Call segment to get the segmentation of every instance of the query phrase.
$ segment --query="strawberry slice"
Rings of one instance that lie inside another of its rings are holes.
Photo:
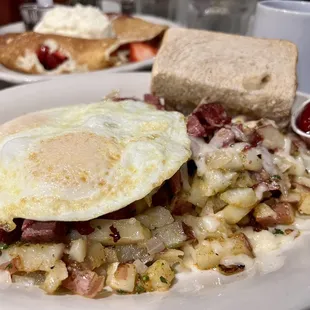
[[[64,55],[59,51],[58,50],[52,53],[51,53],[49,48],[45,45],[41,45],[37,51],[37,55],[40,62],[44,67],[47,70],[51,70],[55,69],[60,65],[67,60],[68,60],[68,57]]]
[[[46,59],[50,52],[48,47],[43,45],[41,45],[37,52],[37,55],[40,62],[42,64],[46,62]]]
[[[131,43],[129,47],[130,51],[130,61],[133,62],[137,62],[142,61],[153,58],[157,54],[158,50],[158,49],[148,44],[144,43]]]

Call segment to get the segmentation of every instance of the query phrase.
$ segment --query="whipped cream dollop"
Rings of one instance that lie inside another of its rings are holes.
[[[90,6],[83,6],[79,4],[73,7],[67,6],[58,6],[48,11],[34,29],[35,32],[46,34],[54,34],[72,37],[75,37],[87,39],[100,39],[114,36],[113,29],[108,17],[101,11],[97,8]]]

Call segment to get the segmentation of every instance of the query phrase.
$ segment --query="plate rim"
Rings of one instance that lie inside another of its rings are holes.
[[[18,309],[31,310],[31,306],[44,303],[47,310],[58,309],[64,310],[69,303],[78,310],[83,310],[85,305],[97,309],[102,309],[103,305],[109,310],[117,310],[125,306],[130,310],[136,309],[143,310],[147,307],[151,310],[166,309],[177,310],[188,310],[192,303],[193,309],[206,309],[205,306],[208,301],[208,297],[196,296],[195,291],[187,293],[187,292],[171,297],[170,293],[164,294],[158,293],[141,295],[121,296],[119,300],[114,297],[109,298],[108,302],[103,298],[98,306],[95,300],[84,299],[75,295],[73,301],[70,296],[60,296],[64,299],[59,299],[58,296],[50,296],[46,299],[44,295],[32,294],[31,301],[27,292],[22,288],[9,294],[0,308],[4,310],[13,309]],[[252,299],[246,300],[248,293],[245,280],[239,281],[229,284],[233,289],[227,289],[224,284],[219,291],[213,289],[212,303],[217,306],[207,308],[211,310],[221,309],[219,310],[227,309],[231,301],[230,298],[234,293],[234,305],[238,304],[240,309],[247,309],[251,304],[253,310],[260,310],[259,305],[252,305]],[[15,95],[22,92],[25,88],[29,94],[35,93],[28,90],[36,89],[40,89],[40,85],[44,85],[52,91],[54,83],[60,84],[65,89],[65,80],[74,80],[74,76],[66,76],[61,79],[44,81],[32,84],[26,84],[10,88],[0,91],[0,102],[6,99],[9,94]],[[151,78],[151,73],[143,72],[132,72],[130,73],[117,73],[109,75],[115,79],[118,78],[120,86],[125,83],[125,79],[129,79],[139,75],[139,79]],[[109,78],[101,72],[92,72],[88,76],[82,75],[77,80],[89,80],[91,84],[92,79],[97,80],[96,85],[99,85],[98,77],[102,77],[101,83],[106,83],[103,79],[107,79],[107,85]],[[279,304],[284,303],[275,299],[272,309],[277,310],[293,310],[288,306],[283,308],[279,308]],[[267,278],[256,276],[259,280],[258,293],[260,293],[260,287],[266,283],[269,279],[267,274]],[[299,305],[309,301],[309,297],[306,299],[299,300]],[[297,96],[310,97],[310,95],[298,92]],[[240,287],[244,289],[243,293],[244,297],[242,295],[237,296],[236,293],[240,292]],[[17,297],[15,301],[10,301],[13,294]],[[222,294],[225,302],[221,302],[222,299],[217,299]],[[280,290],[275,282],[275,288],[278,292]],[[307,291],[307,287],[302,287],[303,292]],[[24,300],[26,306],[20,307]],[[294,310],[307,309],[295,307]],[[18,105],[11,109],[18,110]],[[7,293],[0,291],[0,296]],[[283,296],[286,301],[289,297]],[[294,301],[298,299],[295,295]],[[168,303],[163,304],[164,300]],[[74,88],[70,91],[74,92]],[[284,290],[283,294],[287,294]],[[190,296],[189,300],[186,296]],[[115,86],[108,86],[111,88]],[[293,291],[293,294],[297,291]],[[184,295],[183,299],[181,295]]]

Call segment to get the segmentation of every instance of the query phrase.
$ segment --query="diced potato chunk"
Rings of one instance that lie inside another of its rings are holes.
[[[182,261],[182,257],[184,256],[184,252],[180,250],[174,249],[167,249],[167,250],[156,254],[155,256],[155,260],[157,260],[161,259],[167,261],[170,265],[171,266],[177,263],[181,263]]]
[[[301,200],[301,204],[299,205],[298,210],[301,214],[310,215],[310,194],[306,193],[305,192],[302,196]]]
[[[242,170],[242,162],[241,158],[238,153],[229,149],[225,149],[223,150],[219,150],[213,153],[208,157],[207,164],[210,168],[215,169],[220,169],[232,171],[238,171]]]
[[[284,139],[284,135],[276,128],[271,125],[267,125],[257,129],[257,132],[263,137],[262,144],[265,147],[272,150],[280,148],[280,149],[284,147],[285,140]]]
[[[203,212],[206,214],[205,210],[206,211],[210,211],[208,213],[216,213],[224,208],[227,204],[217,196],[212,196],[214,197],[209,197],[202,211]],[[204,214],[200,214],[201,217]]]
[[[68,272],[65,263],[62,261],[57,261],[52,269],[48,272],[44,282],[42,286],[41,287],[44,291],[50,294],[54,293],[58,288],[61,284],[63,280],[65,280],[68,276]]]
[[[291,204],[287,202],[279,202],[272,206],[272,209],[276,212],[277,216],[277,225],[288,225],[293,224],[293,223],[295,219],[295,213],[293,208]]]
[[[193,181],[192,187],[188,201],[197,206],[203,208],[208,198],[217,194],[218,193],[224,191],[228,187],[234,183],[237,178],[237,172],[226,172],[218,170],[212,170],[210,169],[205,172],[204,178],[196,176]]]
[[[198,244],[196,248],[195,247],[196,255],[196,259],[197,267],[202,270],[211,269],[217,266],[219,263],[224,253],[224,249],[220,242],[215,241],[209,242],[211,241],[203,241],[202,243]]]
[[[182,227],[182,223],[180,222],[174,222],[174,223],[158,228],[153,231],[153,235],[158,238],[162,240],[167,248],[175,248],[180,246],[184,243],[183,242],[187,240],[187,237]]]
[[[108,267],[107,274],[107,280],[106,282],[108,286],[115,290],[119,290],[131,293],[134,291],[136,278],[137,274],[136,269],[134,264],[127,264],[113,263]]]
[[[214,238],[229,234],[230,230],[230,228],[225,222],[223,219],[215,215],[208,215],[200,217],[195,217],[190,215],[186,215],[182,217],[184,223],[192,228],[193,231],[195,236],[198,240],[203,240],[208,237],[214,237]]]
[[[91,240],[100,242],[104,245],[117,245],[132,244],[139,243],[151,238],[151,232],[145,227],[137,220],[134,218],[129,219],[119,220],[112,220],[98,219],[91,221],[91,226],[96,230],[87,237]],[[120,239],[116,238],[113,238],[113,233],[111,230],[112,225],[119,234]]]
[[[236,206],[243,208],[247,208],[252,206],[257,202],[257,198],[255,193],[253,189],[251,188],[236,188],[234,189],[230,189],[226,191],[220,195],[220,198],[228,204]]]
[[[232,205],[227,205],[223,210],[218,213],[219,214],[221,213],[224,217],[227,223],[230,224],[235,224],[237,223],[251,211],[252,207],[244,208],[239,207]]]
[[[165,291],[169,289],[174,279],[175,275],[168,262],[164,260],[158,260],[155,262],[148,268],[147,273],[151,282],[153,290],[158,291]]]
[[[262,160],[258,157],[256,152],[255,149],[249,149],[249,150],[241,152],[241,155],[243,164],[243,168],[244,170],[255,171],[260,171],[263,167]]]
[[[142,214],[136,216],[136,219],[141,222],[144,226],[152,230],[156,228],[159,228],[172,223],[174,220],[169,210],[163,207],[159,206],[158,207],[154,207],[149,209]]]
[[[203,178],[198,176],[195,176],[193,180],[193,181],[189,197],[188,196],[188,201],[196,206],[203,208],[205,204],[208,198],[205,193],[206,193],[206,185]]]
[[[302,198],[301,194],[295,191],[289,191],[287,195],[286,196],[282,195],[280,198],[281,201],[284,202],[288,202],[292,204],[299,204],[297,203],[301,202],[301,198]]]
[[[264,227],[272,227],[278,225],[288,225],[293,223],[295,218],[295,213],[293,208],[290,203],[286,202],[277,202],[275,203],[269,207],[264,204],[260,204],[258,208],[256,209],[255,210],[254,215],[256,219],[256,221],[262,225]]]
[[[251,177],[248,171],[244,171],[244,172],[239,173],[238,177],[234,185],[236,187],[244,188],[251,187],[255,184],[254,180]]]
[[[271,207],[264,203],[261,203],[257,205],[254,210],[254,216],[256,221],[263,226],[266,227],[275,225],[276,219],[277,219],[277,215],[276,213]]]
[[[235,181],[237,177],[237,173],[235,172],[225,172],[218,170],[207,170],[205,174],[206,191],[205,194],[208,197],[212,196],[220,192],[222,192],[228,187]]]
[[[92,242],[88,245],[87,254],[85,261],[86,262],[88,267],[92,270],[99,267],[104,263],[106,262],[105,250],[101,243],[97,242]]]
[[[9,254],[12,258],[18,257],[18,265],[17,267],[19,271],[31,272],[34,271],[45,271],[49,272],[55,265],[57,261],[61,259],[65,248],[64,244],[26,244],[22,245],[15,245],[8,248]]]
[[[70,259],[80,263],[83,262],[86,256],[87,248],[87,240],[85,239],[79,238],[81,239],[73,240],[71,242],[69,252],[69,257]]]

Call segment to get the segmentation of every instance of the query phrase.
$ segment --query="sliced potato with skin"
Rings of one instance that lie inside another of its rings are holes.
[[[260,203],[255,207],[253,215],[254,215],[256,221],[264,227],[267,227],[271,225],[275,225],[276,219],[277,219],[277,215],[276,213],[271,207],[264,203]]]
[[[277,225],[288,225],[293,224],[293,223],[295,219],[295,214],[294,209],[290,203],[286,202],[279,202],[272,206],[272,209],[276,212],[277,216]]]
[[[257,222],[264,227],[272,227],[278,225],[289,225],[293,223],[295,218],[295,213],[293,208],[290,203],[286,202],[275,202],[275,203],[270,206],[270,207],[264,204],[260,204],[258,208],[254,210],[254,216]]]
[[[230,189],[226,191],[220,195],[220,198],[228,204],[236,206],[243,208],[247,208],[253,206],[257,201],[257,197],[253,189],[251,188],[237,188],[233,189]]]
[[[113,263],[108,267],[107,274],[107,279],[106,284],[115,290],[119,290],[131,293],[134,291],[136,279],[137,274],[135,265],[133,264],[127,264]]]
[[[13,258],[18,257],[18,266],[16,266],[19,271],[31,272],[36,271],[45,271],[49,272],[55,265],[57,261],[61,259],[65,248],[65,244],[24,244],[22,245],[14,245],[9,247],[8,251],[9,255]]]
[[[149,277],[153,290],[158,291],[167,291],[170,287],[174,279],[175,275],[174,271],[171,268],[168,262],[164,260],[161,259],[156,261],[148,268],[147,273]]]
[[[65,280],[68,276],[68,272],[65,263],[62,261],[56,261],[55,265],[54,266],[47,274],[44,282],[42,286],[41,287],[44,291],[50,294],[54,293],[58,288],[61,284],[63,280]]]
[[[232,242],[233,246],[231,250],[231,253],[234,255],[244,254],[252,258],[256,257],[255,256],[253,250],[253,249],[249,240],[244,233],[240,232],[238,233],[236,233],[229,238],[230,241]]]
[[[90,222],[95,231],[88,236],[88,240],[97,241],[105,245],[117,245],[134,244],[142,242],[147,240],[151,238],[151,232],[145,227],[137,220],[134,218],[129,219],[119,220],[114,220],[97,219]],[[118,233],[120,238],[113,238],[112,226]]]

